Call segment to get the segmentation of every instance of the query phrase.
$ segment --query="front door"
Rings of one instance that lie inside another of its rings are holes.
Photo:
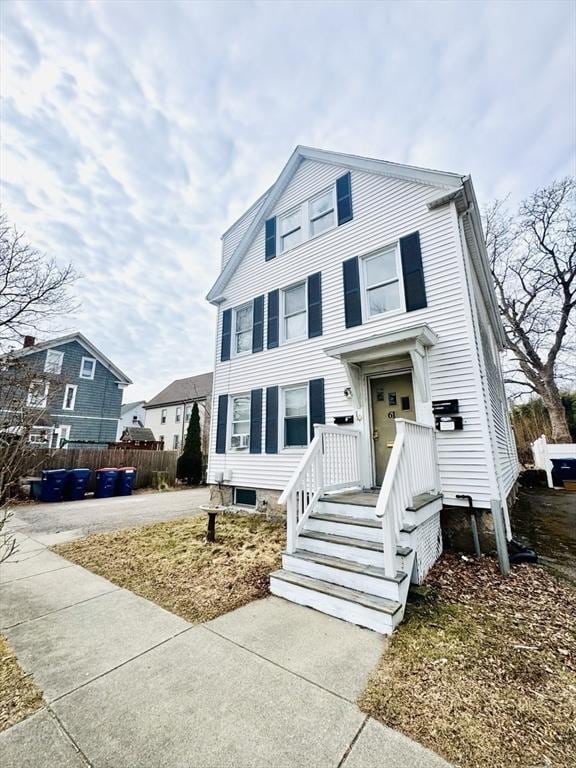
[[[372,423],[374,448],[376,485],[381,486],[396,434],[395,419],[400,418],[415,420],[414,398],[411,373],[405,373],[370,379],[372,410]]]

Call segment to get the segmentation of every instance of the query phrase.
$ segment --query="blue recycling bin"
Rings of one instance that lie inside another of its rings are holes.
[[[84,499],[91,474],[91,470],[87,468],[80,468],[76,469],[68,470],[64,487],[64,498],[67,500],[80,500]]]
[[[116,483],[116,495],[123,496],[131,495],[136,477],[136,467],[123,467],[118,470],[118,475]]]
[[[552,476],[554,485],[562,485],[563,481],[568,480],[576,481],[576,459],[567,458],[569,459],[551,459],[553,465]]]
[[[41,501],[50,503],[63,501],[63,497],[65,481],[68,470],[64,469],[56,469],[54,470],[42,470],[42,476],[40,496]]]
[[[107,498],[115,495],[115,490],[118,474],[118,468],[111,468],[105,467],[96,470],[96,489],[94,494],[96,498]]]

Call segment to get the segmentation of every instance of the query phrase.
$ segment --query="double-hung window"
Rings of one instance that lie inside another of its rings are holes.
[[[182,413],[182,408],[181,406],[177,406],[175,412],[175,422],[177,423],[181,421]]]
[[[299,207],[280,218],[280,248],[282,252],[294,247],[300,243],[302,239],[302,214],[301,207]]]
[[[286,388],[283,393],[284,423],[284,447],[305,447],[308,442],[308,388],[305,386],[294,387]]]
[[[305,337],[307,334],[307,316],[306,283],[301,283],[282,291],[283,333],[283,340],[286,341]]]
[[[319,234],[335,226],[335,211],[334,188],[331,189],[310,200],[309,205],[309,217],[310,237],[314,237]]]
[[[46,358],[44,367],[44,371],[50,373],[58,375],[61,373],[63,357],[63,353],[61,351],[48,349],[46,354]]]
[[[192,409],[194,407],[190,404],[186,406],[185,411],[185,421],[188,422],[190,421]]]
[[[92,380],[94,378],[96,363],[96,359],[87,357],[82,357],[80,372],[80,378]]]
[[[63,410],[74,410],[77,390],[77,386],[75,385],[67,384],[65,388],[64,398],[63,405]]]
[[[236,309],[234,313],[234,354],[240,354],[251,351],[252,347],[253,311],[253,302],[250,303]]]
[[[363,259],[363,267],[366,315],[370,317],[401,308],[401,301],[397,246],[393,246]]]
[[[232,396],[230,449],[235,450],[242,450],[249,448],[250,424],[250,395]]]
[[[49,389],[49,383],[42,380],[35,380],[30,383],[27,399],[27,406],[35,408],[46,408]]]
[[[180,437],[178,434],[174,434],[173,437],[173,450],[178,450],[179,447]]]
[[[162,409],[161,412],[161,424],[165,424],[167,419],[167,409]]]

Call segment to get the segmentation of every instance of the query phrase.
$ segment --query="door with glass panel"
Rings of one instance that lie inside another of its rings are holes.
[[[409,372],[401,374],[370,379],[371,393],[372,420],[375,472],[375,485],[380,486],[383,480],[396,435],[395,418],[416,420],[412,376]]]

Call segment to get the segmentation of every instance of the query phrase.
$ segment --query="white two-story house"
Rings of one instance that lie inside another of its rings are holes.
[[[510,538],[507,506],[519,469],[508,415],[499,357],[504,340],[484,244],[480,216],[470,177],[298,146],[272,187],[223,235],[222,270],[207,298],[218,308],[216,354],[208,479],[224,503],[287,508],[287,545],[282,569],[271,576],[271,589],[277,594],[382,632],[390,632],[402,617],[410,578],[420,582],[441,551],[440,512],[443,506],[489,510],[498,504]]]

